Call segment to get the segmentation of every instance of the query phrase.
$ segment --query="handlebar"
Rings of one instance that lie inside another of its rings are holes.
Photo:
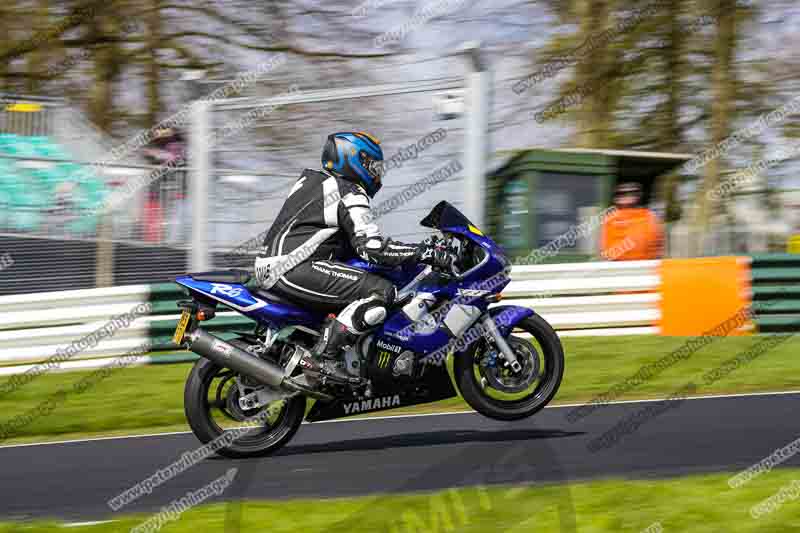
[[[464,246],[460,239],[457,235],[447,234],[440,238],[436,236],[429,237],[429,244],[445,250],[454,257],[447,270],[441,268],[433,267],[433,270],[441,274],[458,277],[461,273],[456,266],[463,261]]]

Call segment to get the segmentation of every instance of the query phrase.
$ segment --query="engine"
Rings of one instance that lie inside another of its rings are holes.
[[[380,338],[370,343],[368,361],[368,375],[374,385],[381,387],[401,386],[412,381],[415,375],[416,363],[415,353],[404,349],[392,341]]]

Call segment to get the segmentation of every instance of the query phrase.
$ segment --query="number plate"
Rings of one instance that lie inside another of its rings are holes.
[[[191,316],[191,311],[187,309],[184,309],[175,331],[173,338],[173,340],[177,345],[181,345],[185,331],[188,326]]]

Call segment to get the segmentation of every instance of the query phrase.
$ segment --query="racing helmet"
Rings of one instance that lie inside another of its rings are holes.
[[[383,159],[383,152],[380,146],[380,141],[370,134],[363,132],[340,132],[329,135],[323,150],[321,160],[324,168],[362,186],[370,197],[374,197],[382,185],[382,180],[385,170]]]

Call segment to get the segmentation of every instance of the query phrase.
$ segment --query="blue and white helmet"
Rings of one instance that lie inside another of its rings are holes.
[[[382,185],[382,180],[384,173],[383,151],[380,146],[380,141],[370,134],[363,132],[340,132],[329,135],[322,154],[322,163],[324,168],[362,186],[370,197],[374,197]]]

